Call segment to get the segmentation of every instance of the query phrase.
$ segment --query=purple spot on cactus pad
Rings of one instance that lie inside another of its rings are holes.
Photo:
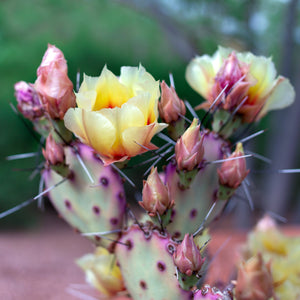
[[[112,225],[117,225],[119,222],[120,221],[116,218],[112,218],[111,217],[110,222]]]
[[[143,280],[141,280],[140,283],[140,287],[145,290],[146,288],[147,290],[147,285],[145,281]]]
[[[174,209],[172,209],[171,214],[171,218],[173,218],[176,214],[176,210]]]
[[[70,201],[66,199],[64,202],[67,209],[70,210],[72,209],[72,206]]]
[[[190,218],[195,218],[196,217],[198,213],[196,209],[192,209],[190,212]]]
[[[177,231],[176,230],[172,237],[174,239],[179,239],[181,235],[181,232]]]
[[[171,254],[173,254],[175,250],[175,248],[173,244],[169,243],[167,245],[167,251]]]
[[[97,206],[93,206],[92,209],[95,214],[98,215],[100,214],[100,208]]]
[[[147,232],[145,229],[144,233],[144,237],[145,235],[146,240],[150,240],[152,235],[152,232],[148,230]]]
[[[101,177],[100,180],[99,180],[102,185],[106,187],[107,185],[108,187],[109,182],[108,178],[104,177]]]
[[[125,243],[127,246],[127,250],[131,250],[132,249],[134,245],[132,241],[131,240],[127,240]]]
[[[101,239],[101,237],[96,235],[95,237],[95,241],[99,242]]]
[[[165,271],[166,267],[166,266],[163,262],[159,262],[158,261],[157,266],[160,272],[161,270],[161,272]]]

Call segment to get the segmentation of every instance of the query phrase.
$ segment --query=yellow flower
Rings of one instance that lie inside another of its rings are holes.
[[[76,261],[79,267],[84,270],[86,274],[86,278],[87,282],[97,289],[103,294],[107,296],[111,296],[115,295],[119,292],[125,290],[122,275],[120,269],[117,265],[116,260],[114,254],[110,254],[106,249],[101,247],[97,247],[94,254],[87,254]]]
[[[104,66],[101,75],[97,77],[84,76],[83,82],[76,96],[77,108],[73,109],[69,109],[64,118],[65,126],[79,137],[82,142],[92,147],[100,156],[106,165],[118,161],[123,161],[146,151],[146,148],[151,149],[157,148],[150,142],[153,136],[168,125],[157,123],[158,113],[159,84],[142,66],[136,67],[122,67],[120,76],[118,78]]]
[[[241,104],[238,112],[243,118],[244,122],[251,122],[261,118],[269,111],[286,107],[293,103],[295,97],[295,93],[293,88],[288,80],[281,76],[276,77],[276,71],[271,58],[256,56],[249,52],[241,53],[236,53],[230,49],[220,47],[213,56],[204,55],[193,59],[189,64],[186,71],[186,79],[192,88],[208,101],[199,107],[204,108],[208,108],[223,89],[225,90],[221,98],[222,102],[221,108],[228,110],[233,110]]]

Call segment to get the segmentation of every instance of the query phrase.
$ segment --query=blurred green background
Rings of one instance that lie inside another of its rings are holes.
[[[300,9],[298,0],[180,0],[81,0],[1,0],[0,5],[0,78],[1,89],[0,114],[1,129],[0,208],[1,212],[37,194],[39,177],[29,180],[30,170],[21,171],[16,169],[27,169],[35,165],[35,159],[30,159],[15,161],[6,161],[4,157],[14,154],[36,151],[39,146],[21,121],[12,110],[9,103],[15,103],[13,85],[18,81],[34,82],[36,78],[36,70],[49,43],[54,44],[63,51],[68,62],[70,79],[75,83],[77,70],[90,75],[99,75],[104,65],[117,74],[121,66],[143,64],[156,79],[167,80],[171,71],[174,76],[176,89],[180,97],[189,100],[194,106],[202,100],[185,82],[184,74],[187,63],[197,54],[212,54],[219,45],[232,47],[238,50],[251,51],[259,55],[272,56],[279,72],[289,78],[296,88],[300,81],[299,54],[300,34],[299,13]],[[273,160],[273,166],[264,165],[255,161],[250,161],[254,169],[264,169],[268,172],[252,173],[250,190],[254,200],[259,208],[274,211],[293,220],[299,219],[300,203],[299,175],[284,175],[271,171],[280,168],[300,168],[299,141],[299,124],[300,106],[298,100],[291,108],[272,113],[259,124],[257,128],[268,128],[267,133],[257,138],[249,147]],[[0,221],[1,227],[21,225],[34,223],[37,215],[35,205],[34,205]],[[247,207],[243,205],[237,211],[244,212]]]

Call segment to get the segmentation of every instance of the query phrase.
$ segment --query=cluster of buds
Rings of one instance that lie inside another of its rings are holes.
[[[32,84],[29,84],[23,81],[21,81],[16,83],[14,87],[15,91],[15,96],[17,100],[18,104],[17,106],[19,111],[21,112],[24,117],[32,121],[38,120],[40,118],[44,115],[44,109],[39,97],[38,94],[34,88]]]
[[[250,300],[254,299],[259,300],[263,300],[271,298],[274,294],[273,281],[270,266],[270,262],[267,264],[264,263],[261,253],[258,253],[257,255],[251,258],[247,261],[241,264],[239,268],[237,278],[235,291],[236,299],[239,300]]]
[[[35,89],[39,95],[45,109],[52,119],[63,119],[66,112],[70,107],[75,107],[76,103],[75,99],[75,95],[73,91],[73,85],[67,74],[67,64],[63,54],[59,49],[52,45],[48,45],[48,48],[37,71],[37,79],[34,85]]]
[[[164,184],[157,171],[157,168],[152,168],[151,172],[147,179],[148,180],[143,182],[143,189],[142,194],[143,200],[138,203],[142,206],[148,213],[150,217],[156,217],[157,215],[162,216],[174,205],[174,201],[171,199],[168,187]]]
[[[231,110],[235,108],[247,97],[247,93],[249,88],[254,82],[249,80],[247,76],[249,68],[249,65],[241,62],[237,59],[235,52],[232,52],[224,62],[220,69],[215,78],[215,82],[212,88],[212,97],[215,99],[220,95],[219,103],[223,109],[227,110]]]

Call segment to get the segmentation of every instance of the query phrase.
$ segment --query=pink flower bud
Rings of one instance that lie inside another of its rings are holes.
[[[187,276],[191,276],[193,272],[199,272],[205,260],[204,258],[203,260],[199,250],[195,244],[192,236],[189,236],[189,234],[185,234],[185,236],[182,242],[178,245],[176,250],[173,255],[174,264],[176,265],[180,272],[187,275]]]
[[[222,185],[235,189],[239,186],[248,174],[251,171],[246,169],[246,161],[245,157],[237,158],[238,157],[243,156],[244,154],[243,148],[241,143],[237,143],[236,150],[229,156],[227,161],[224,161],[219,169],[217,170],[219,178],[219,183]]]
[[[48,45],[48,48],[37,71],[38,76],[34,86],[38,93],[40,97],[45,109],[49,115],[53,119],[63,119],[66,112],[69,108],[76,106],[75,95],[73,91],[73,85],[68,77],[67,72],[67,64],[63,54],[59,49],[52,45]]]
[[[269,299],[274,295],[273,288],[273,281],[270,268],[270,263],[266,264],[263,261],[261,253],[260,253],[254,257],[253,257],[246,262],[241,265],[238,271],[235,293],[237,300],[253,300],[251,299],[262,300]]]
[[[15,92],[15,96],[17,100],[18,104],[17,106],[19,111],[23,114],[24,117],[32,121],[39,118],[43,116],[44,112],[43,106],[37,93],[33,87],[32,84],[29,84],[23,81],[19,81],[21,82],[17,82],[14,86]]]
[[[46,140],[46,146],[44,150],[43,148],[43,154],[46,160],[49,164],[53,166],[63,164],[65,160],[65,158],[63,146],[55,142],[54,138],[53,137],[50,133]]]
[[[159,113],[161,118],[164,122],[169,123],[177,121],[180,116],[181,115],[185,115],[186,111],[185,105],[183,101],[179,98],[174,88],[172,87],[168,87],[168,85],[164,82],[166,81],[162,81],[161,86],[161,98],[159,104],[158,102]]]
[[[157,168],[152,168],[151,172],[148,177],[146,182],[144,180],[143,190],[142,195],[143,193],[143,200],[138,203],[147,211],[149,215],[153,217],[157,215],[157,212],[161,216],[166,210],[170,208],[174,205],[174,201],[171,200],[167,186],[163,183],[157,171]]]
[[[200,125],[197,125],[197,119],[194,119],[192,123],[188,129],[184,133],[177,142],[175,146],[175,154],[178,170],[186,170],[190,171],[198,167],[201,162],[202,162],[204,154],[203,139],[203,135],[201,138],[200,129]]]

